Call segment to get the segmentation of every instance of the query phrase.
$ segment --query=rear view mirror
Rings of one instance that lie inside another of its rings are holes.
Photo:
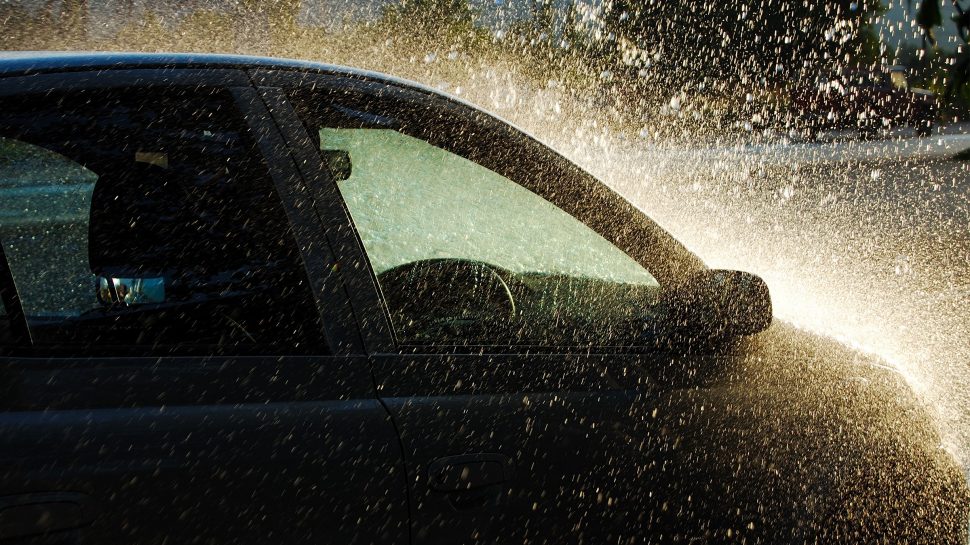
[[[705,270],[694,274],[687,282],[668,291],[663,297],[663,303],[667,310],[668,321],[679,334],[704,340],[715,338],[727,338],[755,334],[768,328],[772,320],[772,306],[768,287],[760,277],[743,271],[721,270]]]
[[[96,297],[103,306],[111,306],[118,303],[128,306],[137,304],[165,302],[165,277],[141,278],[112,278],[97,276]]]
[[[320,151],[323,162],[332,177],[334,182],[337,182],[349,179],[352,174],[352,163],[350,155],[346,150],[325,150]]]

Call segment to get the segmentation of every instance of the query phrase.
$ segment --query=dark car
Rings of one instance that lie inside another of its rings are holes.
[[[517,129],[467,104],[419,86],[376,74],[324,65],[245,57],[95,54],[20,54],[0,59],[0,298],[0,543],[414,543],[967,543],[968,484],[926,412],[896,372],[844,346],[773,321],[767,287],[755,275],[709,268],[631,204],[567,160]]]
[[[907,126],[913,127],[919,136],[929,136],[939,112],[935,94],[929,90],[909,87],[906,69],[899,67],[893,67],[886,70],[843,69],[820,76],[810,83],[798,83],[792,87],[790,95],[791,109],[797,113],[799,122],[813,132],[832,129],[857,129],[865,136],[873,136],[883,129]]]

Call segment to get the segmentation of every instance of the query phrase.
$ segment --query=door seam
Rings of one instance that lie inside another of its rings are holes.
[[[394,429],[400,451],[404,480],[408,513],[408,542],[412,545],[415,541],[413,533],[415,514],[413,511],[413,502],[408,471],[408,462],[403,441],[401,434],[400,428],[392,412],[381,395],[378,386],[373,363],[369,356],[367,361],[371,362],[371,378],[376,398],[385,411]]]

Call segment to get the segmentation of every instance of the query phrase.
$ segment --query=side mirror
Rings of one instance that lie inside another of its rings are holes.
[[[705,270],[695,274],[684,283],[671,289],[662,296],[661,303],[666,307],[667,321],[678,336],[704,340],[728,338],[758,333],[768,328],[772,320],[772,306],[768,287],[760,277],[743,271],[723,270]]]

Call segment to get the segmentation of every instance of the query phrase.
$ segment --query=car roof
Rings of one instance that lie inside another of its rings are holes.
[[[446,96],[438,90],[410,81],[380,73],[356,68],[301,60],[242,55],[195,53],[154,53],[108,52],[42,51],[0,51],[0,77],[44,72],[113,69],[164,68],[230,68],[245,69],[249,68],[282,69],[330,73],[379,80],[404,86],[419,88],[425,91]]]
[[[124,69],[181,68],[204,69],[251,69],[256,68],[299,71],[340,75],[370,80],[417,90],[444,98],[489,115],[523,132],[528,133],[507,120],[460,98],[416,82],[378,72],[345,66],[304,60],[242,55],[197,53],[84,52],[80,51],[0,51],[0,77],[23,75],[48,72]]]
[[[345,66],[303,60],[243,55],[199,53],[162,53],[59,51],[0,51],[0,78],[49,72],[84,71],[91,70],[173,68],[216,69],[267,69],[288,70],[339,75],[369,80],[413,89],[449,100],[484,114],[520,132],[533,140],[540,141],[534,135],[506,119],[463,99],[416,82],[378,72]]]

